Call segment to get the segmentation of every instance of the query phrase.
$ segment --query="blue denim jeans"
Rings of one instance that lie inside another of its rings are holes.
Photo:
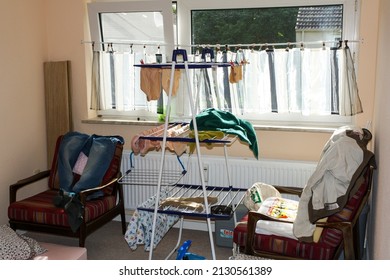
[[[120,136],[109,136],[89,135],[76,132],[70,132],[63,136],[59,149],[58,173],[59,175],[60,188],[65,191],[70,192],[79,193],[80,191],[96,187],[100,185],[114,155],[116,144],[119,142],[123,144],[125,140]],[[79,180],[74,184],[74,179],[73,168],[81,152],[83,152],[88,158],[87,162]]]

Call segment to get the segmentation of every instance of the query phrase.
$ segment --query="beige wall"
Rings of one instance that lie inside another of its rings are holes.
[[[43,169],[46,165],[44,111],[43,80],[42,63],[47,60],[70,60],[72,64],[72,82],[73,100],[72,105],[75,129],[86,133],[109,134],[121,134],[127,141],[126,147],[128,149],[131,137],[144,128],[137,126],[123,125],[89,124],[81,123],[92,113],[88,111],[88,86],[90,54],[91,45],[81,44],[81,40],[89,40],[86,9],[86,0],[2,0],[0,4],[0,43],[2,47],[0,68],[1,112],[3,123],[2,128],[3,134],[1,148],[0,223],[7,223],[8,185],[20,178],[31,174],[37,169]],[[373,120],[376,74],[377,25],[379,0],[362,0],[361,29],[360,38],[364,42],[360,44],[359,59],[359,71],[358,75],[360,92],[365,112],[357,117],[357,123],[363,126],[368,122]],[[279,158],[317,161],[324,144],[329,137],[329,133],[291,132],[259,130],[258,134],[261,158]],[[229,152],[233,156],[252,156],[247,146],[236,142]],[[384,251],[376,257],[390,258]],[[214,154],[222,152],[218,150],[209,152]]]
[[[372,255],[373,259],[390,259],[390,241],[389,237],[390,227],[390,220],[389,216],[390,210],[390,205],[389,201],[390,193],[390,156],[390,129],[389,125],[390,121],[390,112],[389,108],[390,100],[389,90],[390,86],[389,74],[390,57],[388,48],[390,43],[390,16],[390,1],[381,0],[379,8],[378,64],[376,70],[376,92],[375,109],[375,133],[376,137],[375,144],[375,150],[378,168],[374,182],[373,198],[372,209],[372,222],[370,240]]]
[[[41,0],[1,0],[0,5],[0,111],[1,120],[0,161],[0,224],[7,223],[8,186],[17,180],[33,174],[34,170],[46,168],[46,138],[44,96],[43,91],[43,62],[47,57],[47,43],[45,2]]]

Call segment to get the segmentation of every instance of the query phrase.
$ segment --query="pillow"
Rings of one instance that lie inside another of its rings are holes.
[[[256,225],[256,233],[260,234],[281,236],[297,240],[293,233],[293,221],[295,220],[298,208],[298,201],[293,200],[285,198],[275,197],[270,197],[264,200],[257,212],[272,218],[274,219],[273,221],[263,220],[259,220]],[[287,221],[290,223],[282,222],[278,221]]]
[[[268,197],[262,204],[258,210],[258,212],[262,214],[272,218],[276,220],[279,220],[293,222],[297,216],[298,206],[299,202],[294,200],[278,197]]]
[[[291,199],[276,197],[270,197],[265,199],[257,211],[262,214],[274,219],[273,221],[263,220],[258,220],[256,227],[256,233],[260,234],[284,236],[285,237],[297,240],[297,239],[293,233],[293,223],[296,217],[298,209],[299,202]],[[319,240],[322,233],[323,228],[319,227],[316,227],[313,237],[313,242],[317,243]],[[318,221],[326,222],[327,218],[325,218]],[[278,222],[277,220],[284,221],[288,221],[289,223],[282,222]]]
[[[41,247],[37,241],[31,238],[18,234],[7,225],[0,225],[0,260],[24,260],[31,259],[34,257],[47,251],[45,248]]]

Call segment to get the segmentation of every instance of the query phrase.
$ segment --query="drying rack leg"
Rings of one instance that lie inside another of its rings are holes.
[[[207,219],[207,223],[209,236],[211,251],[213,261],[214,260],[216,260],[215,248],[213,235],[211,225],[211,218],[208,217]]]
[[[177,243],[174,248],[168,255],[165,259],[165,260],[169,260],[172,255],[176,252],[179,247],[181,243],[182,232],[184,220],[184,217],[182,216],[181,215],[180,222],[179,234],[178,238]]]

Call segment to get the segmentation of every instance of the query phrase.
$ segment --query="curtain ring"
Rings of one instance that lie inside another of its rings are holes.
[[[108,43],[108,48],[107,49],[109,53],[113,53],[114,51],[113,47],[113,43]]]

